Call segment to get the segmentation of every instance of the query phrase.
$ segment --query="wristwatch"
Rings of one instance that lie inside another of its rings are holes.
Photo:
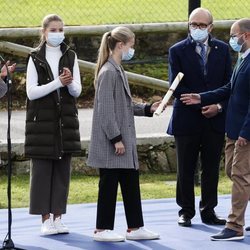
[[[222,104],[217,103],[219,104],[216,104],[218,111],[218,113],[221,113],[223,110],[222,106],[220,105]]]

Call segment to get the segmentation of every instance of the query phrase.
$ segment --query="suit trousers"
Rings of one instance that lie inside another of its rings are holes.
[[[65,154],[61,159],[57,160],[31,159],[31,164],[30,189],[30,214],[36,214],[43,215],[51,213],[57,215],[66,213],[66,208],[69,189],[70,177],[70,172],[71,154]]]
[[[121,190],[125,211],[128,228],[138,228],[144,226],[143,219],[141,201],[140,193],[139,178],[139,171],[134,169],[100,169],[99,192],[98,197],[97,210],[96,229],[108,229],[113,230],[114,226],[115,215],[116,201],[117,195],[118,183],[120,183]]]
[[[243,232],[243,227],[245,224],[245,213],[250,197],[250,143],[244,146],[239,146],[236,140],[234,140],[227,138],[226,145],[225,155],[226,159],[226,173],[230,176],[233,183],[232,186],[231,209],[226,226],[226,227],[234,230],[239,232]]]
[[[200,211],[201,217],[205,219],[210,217],[214,213],[214,209],[217,205],[218,202],[217,191],[219,175],[219,170],[221,154],[224,143],[224,133],[217,133],[211,128],[207,122],[206,126],[200,134],[184,136],[175,136],[175,140],[177,153],[177,197],[176,195],[177,204],[182,208],[179,212],[179,216],[183,214],[190,218],[193,218],[195,214],[195,205],[194,182],[195,169],[196,169],[199,158],[200,156],[201,170],[201,190]]]

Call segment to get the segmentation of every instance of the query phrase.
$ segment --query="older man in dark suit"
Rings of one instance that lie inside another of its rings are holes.
[[[229,99],[226,122],[226,128],[227,140],[225,149],[226,163],[226,171],[233,183],[232,190],[232,207],[225,228],[218,234],[211,237],[212,240],[241,240],[244,238],[243,227],[245,223],[245,212],[250,196],[250,18],[245,18],[237,21],[232,25],[230,35],[230,44],[233,50],[239,53],[239,58],[236,64],[231,80],[227,85],[216,90],[200,94],[186,94],[182,95],[181,100],[186,104],[196,104],[200,103],[203,105],[224,100]],[[250,227],[246,228],[246,233],[249,233]]]
[[[225,43],[212,37],[210,33],[213,27],[213,19],[211,14],[207,9],[199,8],[193,11],[189,18],[189,36],[184,40],[179,42],[171,47],[169,51],[169,78],[171,83],[179,71],[184,73],[183,79],[174,93],[175,99],[173,112],[167,132],[169,134],[174,135],[175,139],[177,154],[177,203],[180,207],[178,224],[181,226],[191,226],[191,220],[195,214],[194,176],[197,163],[200,155],[201,163],[201,198],[199,207],[202,222],[207,224],[224,225],[226,221],[217,217],[214,210],[217,205],[217,188],[218,184],[220,159],[224,141],[224,131],[226,102],[214,103],[211,105],[202,107],[198,105],[194,106],[186,106],[180,100],[180,95],[184,93],[188,93],[192,92],[197,93],[204,91],[212,90],[222,86],[230,81],[231,73],[231,62],[228,45]]]

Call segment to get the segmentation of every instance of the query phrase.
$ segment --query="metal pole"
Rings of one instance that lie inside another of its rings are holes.
[[[189,0],[188,11],[188,17],[192,11],[196,8],[201,7],[201,0]]]
[[[189,0],[188,13],[188,19],[190,15],[193,10],[199,7],[201,7],[201,0]],[[194,179],[195,185],[196,186],[200,186],[200,157],[199,157],[195,171]]]

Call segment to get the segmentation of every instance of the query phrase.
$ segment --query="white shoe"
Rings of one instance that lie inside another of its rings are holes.
[[[49,235],[58,234],[58,232],[54,225],[54,224],[50,218],[46,220],[42,223],[41,230],[41,234],[44,235]]]
[[[68,227],[63,224],[60,217],[57,217],[54,221],[54,227],[58,230],[56,231],[60,234],[64,234],[69,233],[69,231]]]
[[[127,231],[126,235],[126,239],[129,240],[151,240],[160,238],[160,236],[159,234],[146,229],[143,227],[138,228],[140,229],[135,230]]]
[[[106,230],[102,231],[95,231],[93,236],[93,240],[97,241],[112,242],[117,242],[124,241],[125,239],[124,237],[116,233],[112,230]]]

